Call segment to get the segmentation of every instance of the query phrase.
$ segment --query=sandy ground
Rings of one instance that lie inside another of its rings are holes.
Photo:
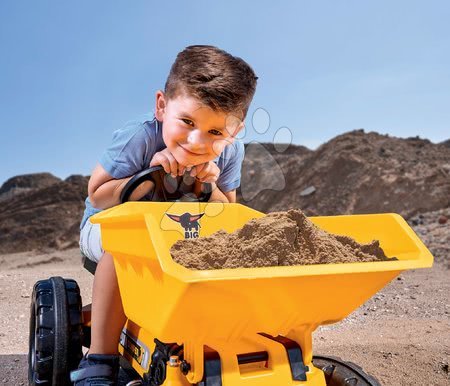
[[[441,264],[429,269],[405,272],[369,301],[342,322],[334,325],[321,327],[314,334],[314,353],[338,356],[362,366],[365,370],[379,379],[383,385],[399,386],[406,385],[450,385],[449,368],[450,346],[450,272]],[[84,304],[89,302],[92,283],[92,276],[81,267],[78,249],[36,255],[32,253],[13,254],[0,256],[0,385],[27,385],[27,359],[30,294],[34,283],[38,280],[52,276],[61,276],[76,279],[80,286]]]

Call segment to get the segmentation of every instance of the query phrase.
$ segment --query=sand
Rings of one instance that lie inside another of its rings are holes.
[[[210,236],[193,239],[177,241],[172,247],[170,252],[176,262],[188,268],[202,270],[228,268],[302,265],[336,263],[384,261],[393,259],[386,257],[377,240],[371,242],[367,244],[361,244],[349,237],[329,233],[315,226],[300,209],[291,209],[287,211],[270,213],[262,218],[250,220],[241,228],[232,233],[220,230]]]

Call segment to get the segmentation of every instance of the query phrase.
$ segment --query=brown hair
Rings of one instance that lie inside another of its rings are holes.
[[[195,45],[187,47],[177,55],[176,59],[172,66],[165,85],[165,93],[167,98],[174,98],[184,91],[197,98],[200,102],[216,111],[222,111],[227,113],[242,112],[243,118],[246,114],[256,89],[256,82],[257,78],[253,70],[243,59],[233,56],[225,51],[213,46],[203,45]]]

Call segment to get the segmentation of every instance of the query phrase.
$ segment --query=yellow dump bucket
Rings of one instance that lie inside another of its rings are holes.
[[[278,353],[275,348],[268,348],[258,333],[265,333],[273,336],[282,335],[293,339],[302,347],[304,360],[312,372],[316,371],[312,366],[311,333],[321,324],[333,323],[342,319],[363,303],[402,271],[408,269],[432,266],[433,257],[403,218],[396,214],[382,214],[309,217],[312,222],[328,232],[349,236],[362,243],[378,239],[387,256],[397,256],[397,261],[228,269],[198,271],[188,269],[174,262],[170,255],[170,248],[179,239],[209,235],[220,229],[232,232],[241,227],[250,219],[266,215],[240,204],[169,202],[129,202],[104,211],[90,218],[92,222],[101,224],[103,246],[114,258],[124,308],[126,316],[149,335],[162,341],[184,344],[186,356],[192,365],[188,378],[191,383],[200,381],[203,370],[203,349],[205,345],[213,348],[227,358],[231,349],[236,354],[264,349],[273,354],[275,364]],[[237,371],[236,363],[226,362],[222,366],[226,374],[227,366],[241,384],[246,375],[244,370]],[[276,383],[273,379],[263,383],[253,383],[249,380],[246,384],[294,384],[298,383],[282,383],[278,377]],[[317,385],[323,385],[323,377],[318,376]],[[249,379],[258,377],[254,374]]]

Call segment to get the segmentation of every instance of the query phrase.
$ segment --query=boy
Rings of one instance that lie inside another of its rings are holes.
[[[243,60],[213,46],[190,46],[178,54],[165,85],[165,90],[156,92],[156,106],[154,118],[132,122],[114,133],[113,141],[93,171],[89,181],[85,212],[80,228],[80,249],[84,255],[98,263],[94,279],[92,299],[91,342],[89,353],[82,360],[77,371],[71,374],[76,386],[87,385],[113,385],[117,383],[118,365],[118,341],[126,319],[122,306],[112,256],[102,250],[99,225],[90,223],[89,217],[99,211],[119,204],[122,189],[133,175],[151,166],[162,165],[165,171],[174,175],[183,175],[186,170],[197,179],[196,185],[206,181],[212,184],[213,190],[210,201],[236,202],[236,189],[240,183],[240,174],[244,153],[243,144],[234,139],[244,126],[243,122],[255,91],[257,78],[249,65]],[[145,195],[147,187],[138,187],[131,198],[138,199]]]

